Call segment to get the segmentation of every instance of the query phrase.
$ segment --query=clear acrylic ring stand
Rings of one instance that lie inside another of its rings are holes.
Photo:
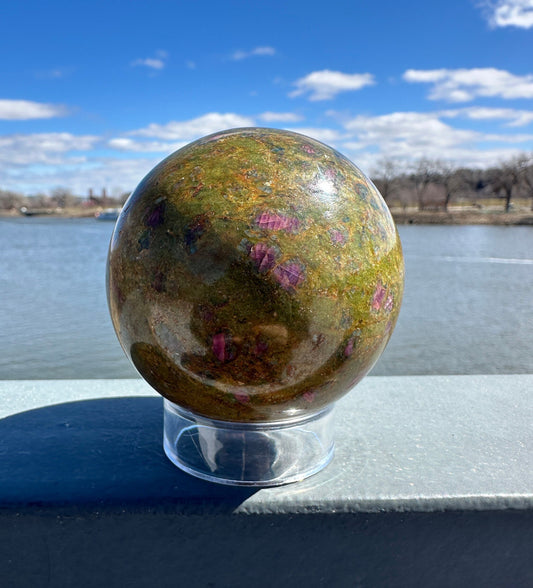
[[[164,404],[164,450],[170,460],[181,469],[197,477],[222,484],[244,486],[275,486],[299,481],[316,473],[326,466],[332,458],[334,449],[333,432],[333,405],[321,411],[297,420],[268,423],[241,423],[211,420],[191,413],[165,399]]]

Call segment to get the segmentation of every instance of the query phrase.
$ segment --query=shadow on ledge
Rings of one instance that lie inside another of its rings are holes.
[[[195,478],[181,471],[170,462],[164,453],[162,445],[163,427],[163,413],[162,400],[158,398],[126,397],[74,402],[50,406],[21,413],[0,420],[0,506],[18,508],[93,504],[101,506],[123,504],[145,506],[168,504],[180,510],[190,511],[211,509],[221,512],[230,512],[258,490],[218,485]]]

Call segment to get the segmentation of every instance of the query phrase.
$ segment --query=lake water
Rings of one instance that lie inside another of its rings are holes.
[[[406,287],[400,319],[388,347],[373,371],[372,375],[533,373],[533,227],[451,226],[401,226],[400,230],[406,262]],[[105,292],[105,262],[113,224],[89,219],[74,220],[38,218],[0,219],[0,379],[107,378],[136,377],[115,336],[108,314]]]

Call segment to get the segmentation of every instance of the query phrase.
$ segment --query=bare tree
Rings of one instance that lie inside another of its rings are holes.
[[[458,192],[466,187],[464,176],[457,168],[450,163],[439,160],[432,162],[434,173],[434,181],[442,186],[444,190],[444,198],[443,205],[444,211],[448,212],[448,207],[453,196]]]
[[[25,204],[26,199],[23,195],[13,191],[7,190],[0,190],[0,209],[9,210],[14,209],[18,209]]]
[[[51,194],[51,198],[54,205],[60,208],[75,206],[79,203],[79,198],[73,195],[69,189],[59,187],[53,190]]]
[[[532,198],[531,210],[533,210],[533,153],[531,154],[525,154],[522,156],[518,157],[516,161],[519,168],[520,174],[520,178],[522,186],[528,194],[528,197]]]
[[[426,205],[425,200],[426,192],[430,183],[435,180],[435,167],[434,162],[426,158],[421,158],[415,165],[414,173],[409,176],[414,188],[418,204],[418,208],[420,211],[424,210]]]
[[[484,173],[481,169],[461,168],[455,169],[455,174],[457,181],[457,193],[461,192],[466,195],[471,199],[473,199],[473,205],[480,207],[477,203],[477,198],[482,194],[485,187]]]
[[[502,195],[505,200],[504,210],[508,213],[511,208],[511,198],[522,189],[527,188],[531,189],[530,179],[531,175],[532,158],[526,155],[518,155],[501,164],[499,168],[494,168],[487,170],[486,174],[488,181],[493,193],[499,196]]]
[[[392,195],[396,193],[400,187],[400,183],[401,169],[399,164],[396,160],[385,157],[378,161],[375,169],[372,173],[373,180],[384,199],[388,204]]]
[[[50,196],[42,193],[29,196],[29,200],[31,200],[31,207],[40,208],[48,208],[52,207],[52,202]]]

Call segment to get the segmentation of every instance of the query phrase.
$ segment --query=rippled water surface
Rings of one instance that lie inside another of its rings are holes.
[[[372,375],[429,374],[533,373],[533,227],[445,226],[401,226],[400,230],[406,262],[406,288],[400,319],[388,347],[373,371]],[[113,224],[89,219],[75,220],[36,218],[0,219],[0,379],[98,378],[135,377],[136,373],[125,357],[114,333],[108,314],[105,293],[105,262]]]

